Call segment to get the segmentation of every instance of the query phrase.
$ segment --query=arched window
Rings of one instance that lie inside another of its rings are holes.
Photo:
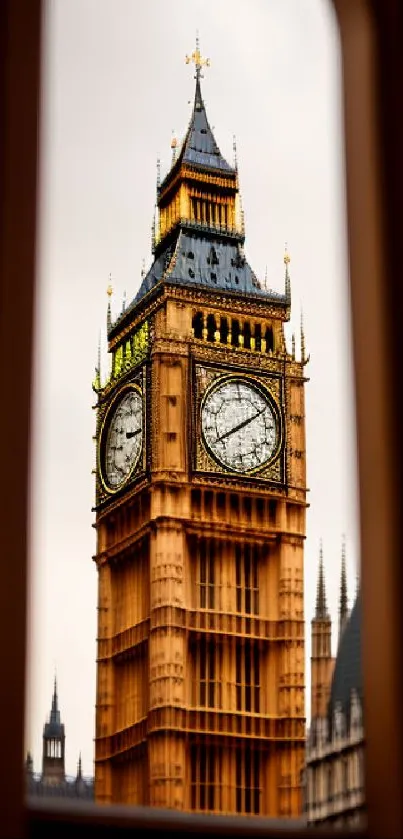
[[[251,332],[250,323],[245,321],[243,330],[244,340],[244,347],[248,349],[250,349],[251,343]]]
[[[255,347],[256,351],[261,351],[261,325],[259,324],[255,324],[255,328],[254,332],[255,338]]]
[[[227,343],[228,333],[229,330],[227,317],[226,319],[222,317],[220,323],[220,342],[223,343]]]
[[[239,345],[239,340],[240,328],[238,320],[232,320],[231,329],[231,343],[234,347]]]
[[[214,315],[210,314],[207,317],[207,340],[213,342],[215,341],[216,322],[215,319]]]
[[[193,317],[192,322],[193,334],[194,338],[202,339],[203,335],[203,312],[197,312]]]
[[[268,327],[267,326],[265,335],[266,345],[266,351],[272,351],[274,348],[273,332],[272,327]]]

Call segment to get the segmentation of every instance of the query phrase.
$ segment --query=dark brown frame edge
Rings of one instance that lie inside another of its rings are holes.
[[[341,831],[341,835],[403,836],[401,675],[402,671],[401,618],[401,520],[403,460],[399,423],[402,382],[399,340],[403,293],[398,269],[403,190],[402,128],[403,40],[402,8],[399,0],[334,0],[342,41],[348,216],[359,463],[362,556],[363,644],[366,738],[366,780],[369,826],[366,834]],[[1,836],[89,833],[132,829],[170,832],[249,836],[263,832],[267,835],[323,836],[327,831],[305,829],[294,823],[197,816],[131,808],[63,807],[49,803],[25,803],[22,772],[24,723],[29,447],[35,264],[37,137],[39,107],[41,0],[2,0],[0,7],[0,379],[2,391],[0,419],[3,477],[7,474],[7,492],[1,492],[0,513],[1,554],[0,619],[2,643],[2,685],[0,693],[0,744]]]

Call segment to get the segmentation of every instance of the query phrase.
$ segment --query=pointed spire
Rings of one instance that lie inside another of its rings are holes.
[[[295,360],[295,333],[292,333],[292,359]]]
[[[290,257],[288,252],[287,243],[285,245],[284,261],[285,267],[285,293],[286,299],[289,305],[291,304],[291,283],[290,279],[289,270]]]
[[[304,332],[303,317],[303,311],[301,307],[300,333],[300,338],[301,356],[301,360],[302,364],[304,364],[306,360],[305,336]]]
[[[107,289],[108,300],[107,315],[107,329],[109,333],[109,331],[112,323],[111,312],[111,298],[113,291],[111,281],[111,272],[109,275],[109,283]]]
[[[315,615],[315,620],[329,620],[329,615],[327,609],[326,598],[325,583],[323,561],[323,551],[322,540],[320,541],[319,560],[319,568],[317,588],[316,610]]]
[[[234,134],[233,137],[233,145],[234,163],[234,167],[235,171],[238,171],[237,154],[236,138]]]
[[[267,266],[266,264],[265,270],[264,287],[265,291],[269,290],[268,289],[268,271]]]
[[[80,780],[82,777],[82,767],[81,750],[79,753],[79,757],[77,767],[77,780]]]
[[[58,711],[58,704],[57,683],[57,677],[55,672],[54,681],[54,689],[52,699],[52,714],[57,713]]]
[[[122,308],[122,312],[124,312],[126,308],[126,290],[124,290],[123,295]]]
[[[159,190],[161,183],[161,163],[159,157],[157,160],[157,195]]]
[[[339,643],[344,629],[349,617],[348,608],[347,580],[346,567],[346,552],[345,537],[343,534],[342,541],[341,573],[340,585],[339,606]]]
[[[156,206],[154,209],[152,224],[151,239],[151,247],[153,255],[155,253],[156,243]]]

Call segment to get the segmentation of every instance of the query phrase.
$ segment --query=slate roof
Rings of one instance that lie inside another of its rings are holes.
[[[169,283],[231,291],[251,296],[257,296],[286,303],[285,295],[263,289],[243,254],[240,244],[230,238],[227,241],[205,231],[203,233],[186,228],[181,228],[176,241],[165,249],[157,258],[144,278],[134,301],[135,306],[153,287],[162,280]]]
[[[361,646],[361,598],[359,593],[341,638],[333,675],[329,703],[329,715],[333,714],[337,703],[339,703],[348,720],[350,715],[351,694],[352,690],[356,691],[362,702],[363,688]]]
[[[202,97],[199,77],[197,77],[193,110],[188,129],[177,159],[174,165],[175,170],[182,161],[202,168],[215,169],[235,175],[235,169],[223,158],[208,121],[204,102]],[[172,168],[164,179],[162,186],[169,180]]]

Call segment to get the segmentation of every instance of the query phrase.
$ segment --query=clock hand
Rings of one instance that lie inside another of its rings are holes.
[[[142,429],[140,428],[136,430],[131,432],[130,431],[126,431],[126,438],[129,439],[135,436],[140,433]]]
[[[240,423],[234,427],[230,429],[223,434],[214,441],[216,443],[221,441],[225,438],[229,436],[245,426],[251,422],[263,413],[267,406],[265,406],[254,415],[244,420]]]

